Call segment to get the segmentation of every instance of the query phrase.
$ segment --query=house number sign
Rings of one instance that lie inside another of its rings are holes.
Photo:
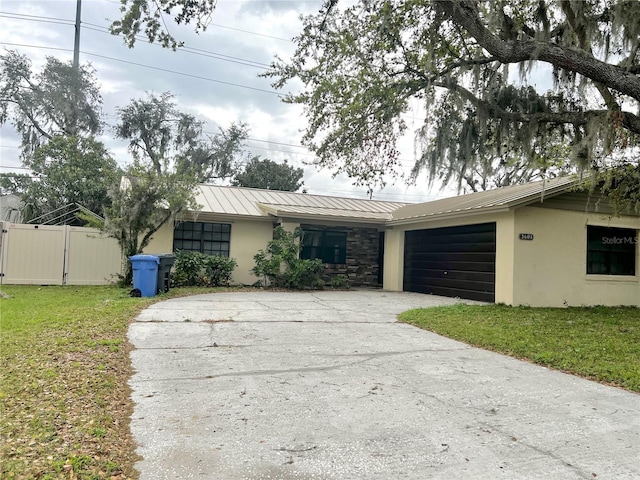
[[[519,235],[519,239],[522,240],[526,240],[530,241],[534,239],[534,235],[530,233],[520,233]]]

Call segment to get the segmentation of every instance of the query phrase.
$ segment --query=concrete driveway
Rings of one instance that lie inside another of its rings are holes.
[[[374,291],[326,292],[309,293],[219,293],[165,301],[146,309],[131,326],[128,335],[135,348],[131,355],[136,372],[131,381],[135,405],[131,427],[143,459],[137,464],[142,480],[183,479],[509,479],[640,479],[640,396],[471,347],[395,321],[397,313],[412,308],[455,303],[453,299],[415,294]]]

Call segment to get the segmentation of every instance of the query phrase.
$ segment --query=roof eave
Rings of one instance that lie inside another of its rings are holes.
[[[508,202],[505,205],[511,208],[526,206],[534,203],[543,202],[545,198],[550,198],[565,193],[576,186],[578,182],[575,180],[569,183],[541,191],[523,198]]]
[[[378,218],[338,215],[329,215],[306,213],[299,213],[287,211],[281,211],[275,206],[257,203],[258,207],[264,212],[275,217],[287,219],[303,220],[326,221],[349,223],[368,224],[384,225],[386,221],[391,218],[391,214],[382,214],[385,216]]]
[[[203,217],[213,217],[228,220],[242,220],[265,221],[272,221],[273,219],[271,215],[251,215],[243,214],[225,213],[221,213],[205,211],[187,211],[182,214],[188,216],[193,215],[196,220]],[[186,219],[187,222],[192,220]]]
[[[474,210],[452,211],[419,216],[409,217],[385,222],[387,226],[400,226],[414,223],[427,222],[438,220],[445,220],[455,218],[461,218],[477,216],[485,214],[503,213],[508,212],[511,208],[504,206],[498,206],[500,207],[480,208]]]
[[[295,214],[288,212],[283,212],[275,216],[279,218],[294,220],[294,221],[301,220],[317,222],[336,222],[345,223],[368,224],[384,226],[389,219],[364,218],[360,217],[334,216],[306,214]]]

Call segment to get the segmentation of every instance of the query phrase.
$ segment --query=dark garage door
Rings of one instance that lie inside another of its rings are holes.
[[[432,294],[491,302],[495,302],[495,273],[496,227],[495,223],[482,224],[413,231],[405,231],[404,280],[404,290],[415,292]]]

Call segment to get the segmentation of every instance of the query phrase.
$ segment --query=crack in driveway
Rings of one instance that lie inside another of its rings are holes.
[[[342,355],[343,356],[365,357],[363,359],[349,363],[319,367],[306,367],[290,369],[272,369],[222,373],[213,375],[205,375],[193,377],[168,377],[145,381],[181,381],[208,380],[227,377],[241,377],[254,376],[277,375],[292,373],[301,373],[324,372],[338,369],[347,368],[368,362],[377,358],[401,355],[409,353],[414,353],[412,350],[408,352],[384,352],[369,354],[364,354]],[[424,350],[427,351],[437,351],[435,350]]]

